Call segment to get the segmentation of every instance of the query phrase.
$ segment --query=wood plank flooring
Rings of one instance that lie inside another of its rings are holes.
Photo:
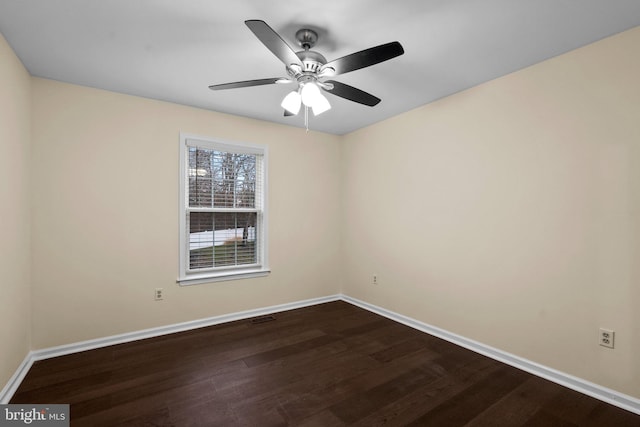
[[[600,426],[640,426],[639,416],[557,385],[343,302],[339,301],[276,314],[273,321],[255,322],[244,320],[35,362],[10,403],[70,403],[72,426],[346,426]]]

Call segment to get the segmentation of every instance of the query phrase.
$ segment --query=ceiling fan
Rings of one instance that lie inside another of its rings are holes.
[[[297,88],[288,94],[282,102],[285,116],[297,115],[302,105],[310,108],[316,116],[330,109],[329,101],[323,96],[322,91],[354,102],[373,107],[382,100],[355,87],[331,79],[332,77],[380,63],[403,54],[404,50],[400,43],[396,41],[366,49],[328,62],[323,55],[311,49],[319,39],[317,33],[309,29],[301,29],[296,32],[296,38],[303,50],[296,52],[267,24],[261,20],[248,20],[244,22],[256,36],[286,67],[286,77],[279,77],[219,84],[208,86],[212,90],[221,90],[273,84],[286,84],[297,83]],[[305,108],[305,120],[309,109]]]

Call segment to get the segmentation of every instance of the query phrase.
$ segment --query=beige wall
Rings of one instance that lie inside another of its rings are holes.
[[[339,245],[340,209],[338,204],[340,183],[336,170],[340,154],[339,137],[161,102],[33,78],[33,232],[35,236],[33,251],[34,348],[41,348],[202,318],[338,293],[341,287],[340,257],[336,249]],[[180,287],[176,282],[178,274],[178,175],[179,135],[180,131],[205,136],[267,145],[269,152],[269,255],[272,274],[267,277]],[[153,297],[155,287],[164,288],[165,300],[157,303]]]
[[[29,206],[30,106],[30,76],[0,33],[0,211],[0,390],[11,377],[30,349],[31,322],[30,293],[30,210]]]
[[[531,360],[640,398],[640,188],[640,55],[640,27],[431,104],[344,137],[344,228],[345,280],[344,293]],[[598,327],[616,330],[616,348],[611,350],[598,346]],[[379,286],[370,284],[373,273],[378,274]]]

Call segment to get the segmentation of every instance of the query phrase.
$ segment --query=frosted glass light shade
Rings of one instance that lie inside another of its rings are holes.
[[[319,88],[313,81],[308,83],[304,84],[301,90],[301,95],[302,101],[305,105],[312,108],[318,98],[322,95]]]
[[[312,106],[312,110],[315,116],[317,116],[330,109],[332,107],[327,99],[327,98],[320,93],[318,93],[318,95],[315,100],[313,105]]]
[[[301,99],[303,104],[308,107],[312,108],[314,115],[318,115],[330,109],[331,107],[326,97],[322,94],[318,85],[312,82],[304,84],[301,90]]]
[[[296,91],[292,91],[282,100],[281,106],[291,114],[296,115],[299,111],[301,107],[301,95]]]

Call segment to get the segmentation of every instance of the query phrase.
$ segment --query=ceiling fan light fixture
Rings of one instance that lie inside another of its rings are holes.
[[[301,91],[301,98],[304,105],[308,107],[312,107],[322,95],[319,88],[317,84],[313,82],[309,82],[304,84],[303,85]]]
[[[317,83],[313,82],[307,82],[302,86],[301,91],[301,98],[302,102],[306,107],[310,107],[313,111],[316,116],[330,109],[331,107],[328,100],[321,92],[319,87]]]
[[[330,109],[331,109],[331,106],[329,102],[326,97],[321,94],[319,94],[317,98],[315,100],[313,105],[312,106],[312,110],[315,116],[317,116]]]
[[[294,115],[298,114],[301,107],[301,95],[296,91],[292,91],[282,100],[281,106],[290,113]]]

